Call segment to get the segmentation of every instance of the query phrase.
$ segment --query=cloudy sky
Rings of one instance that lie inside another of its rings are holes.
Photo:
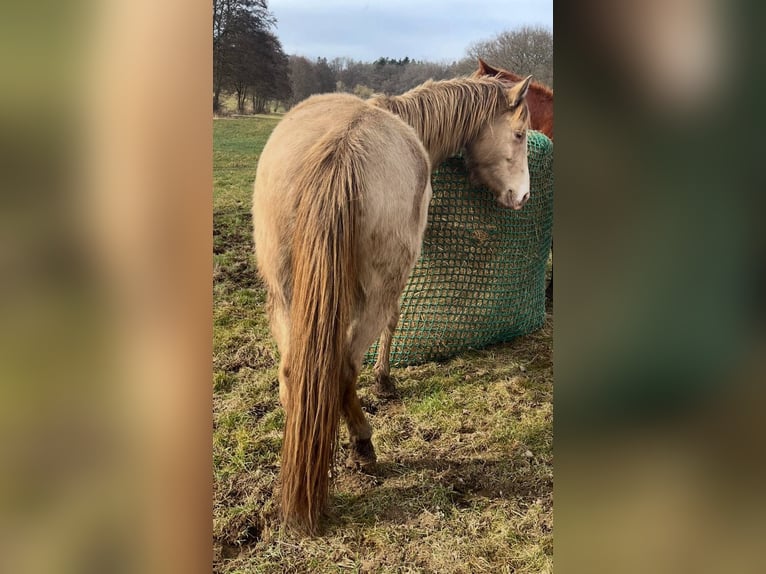
[[[525,25],[537,25],[553,29],[553,0],[368,0],[269,0],[268,6],[277,19],[277,32],[286,53],[302,55],[310,58],[323,57],[330,59],[344,56],[368,62],[382,56],[396,58],[408,56],[413,59],[450,62],[462,58],[469,43],[490,38],[499,32]]]

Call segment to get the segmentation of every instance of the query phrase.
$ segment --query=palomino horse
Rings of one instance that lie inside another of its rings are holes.
[[[553,141],[553,91],[548,87],[532,81],[526,98],[531,116],[530,125],[532,129],[542,132]],[[482,77],[486,76],[497,77],[514,82],[521,81],[521,77],[509,71],[494,68],[479,58],[479,68],[472,77]],[[553,301],[553,271],[551,267],[551,278],[546,290],[546,300]]]
[[[495,78],[465,78],[424,84],[401,96],[365,101],[349,94],[314,95],[291,110],[274,129],[259,160],[253,198],[253,218],[257,265],[267,289],[271,328],[280,351],[279,394],[286,416],[281,462],[281,510],[284,523],[303,532],[315,533],[329,494],[329,476],[336,450],[339,420],[342,414],[349,429],[352,460],[364,466],[375,462],[371,428],[361,408],[355,386],[365,352],[398,313],[399,298],[420,251],[431,195],[430,168],[464,147],[473,176],[488,185],[501,205],[520,209],[529,197],[527,150],[528,108],[524,99],[531,79],[514,84]]]

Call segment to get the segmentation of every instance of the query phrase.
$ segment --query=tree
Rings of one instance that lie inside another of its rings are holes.
[[[462,59],[453,63],[450,68],[453,77],[471,75],[478,67],[478,61],[476,57],[471,56],[467,56]]]
[[[398,79],[406,67],[396,60],[381,57],[373,63],[372,77],[370,79],[370,85],[375,91],[389,95],[395,94],[399,92]]]
[[[366,63],[358,62],[349,59],[345,63],[345,67],[336,70],[336,74],[339,80],[342,81],[345,86],[350,87],[360,84],[367,84],[369,80],[369,76],[368,71],[371,65]]]
[[[252,98],[254,111],[265,111],[268,99],[289,99],[291,91],[288,76],[288,62],[278,38],[270,31],[276,21],[268,9],[267,0],[213,0],[213,112],[220,111],[220,94],[225,90],[236,94],[238,112],[243,114],[248,95]]]
[[[307,58],[300,56],[289,56],[289,73],[292,91],[291,106],[305,99],[311,95],[319,92],[318,84],[313,69],[313,65]]]
[[[242,34],[244,26],[257,30],[267,30],[276,23],[268,8],[266,0],[213,0],[213,107],[215,112],[220,111],[220,93],[232,83],[236,68],[241,66],[245,47]]]
[[[267,106],[268,100],[279,100],[284,101],[289,100],[292,94],[292,88],[290,83],[288,58],[284,53],[281,44],[275,35],[267,31],[262,31],[258,34],[257,51],[253,55],[255,59],[251,87],[250,85],[253,109],[253,113],[264,113],[268,111]]]
[[[290,76],[292,87],[292,98],[291,102],[293,105],[315,94],[341,91],[346,84],[333,69],[332,65],[324,58],[318,58],[314,63],[301,56],[290,56]]]
[[[237,112],[243,115],[248,92],[248,88],[255,83],[265,51],[266,32],[262,29],[262,22],[249,11],[243,10],[234,14],[228,23],[227,28],[224,76],[223,79],[226,86],[233,90],[237,97]]]
[[[374,94],[373,90],[361,84],[357,84],[353,90],[353,94],[363,99],[369,98]]]
[[[532,74],[535,81],[552,86],[553,82],[553,37],[551,31],[542,27],[523,27],[515,30],[505,31],[490,40],[482,41],[472,44],[467,50],[467,55],[473,62],[474,68],[479,56],[494,66],[503,68],[522,76]]]
[[[314,73],[316,77],[316,81],[318,93],[327,93],[335,91],[336,80],[336,76],[332,69],[325,58],[318,58],[314,67]]]
[[[335,75],[338,76],[341,72],[345,71],[348,67],[354,63],[353,59],[346,57],[334,57],[329,63],[330,67]]]
[[[421,84],[430,79],[439,80],[450,78],[457,76],[454,72],[451,67],[443,64],[427,62],[417,62],[411,61],[403,67],[396,80],[395,87],[397,93],[403,93]]]

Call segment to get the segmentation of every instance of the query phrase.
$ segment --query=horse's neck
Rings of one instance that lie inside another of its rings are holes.
[[[526,97],[532,120],[532,128],[542,132],[552,139],[553,137],[553,92],[543,87],[530,87]]]
[[[526,99],[528,103],[533,102],[539,107],[548,107],[552,108],[553,104],[553,92],[544,86],[537,84],[533,84],[530,88],[527,94]]]
[[[506,103],[503,91],[491,82],[465,79],[427,83],[400,96],[382,96],[370,99],[371,104],[388,110],[397,115],[414,128],[430,157],[433,169],[447,158],[457,153],[469,142],[477,136],[483,125],[497,113]]]

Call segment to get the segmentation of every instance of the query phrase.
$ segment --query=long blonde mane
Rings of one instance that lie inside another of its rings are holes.
[[[378,96],[369,100],[370,104],[391,111],[413,127],[430,156],[432,166],[436,166],[448,157],[458,152],[468,142],[476,138],[487,122],[510,109],[508,98],[508,86],[499,79],[485,77],[481,78],[462,78],[440,81],[429,81],[400,96]],[[526,102],[522,101],[515,114],[521,122],[528,125],[529,113]]]

